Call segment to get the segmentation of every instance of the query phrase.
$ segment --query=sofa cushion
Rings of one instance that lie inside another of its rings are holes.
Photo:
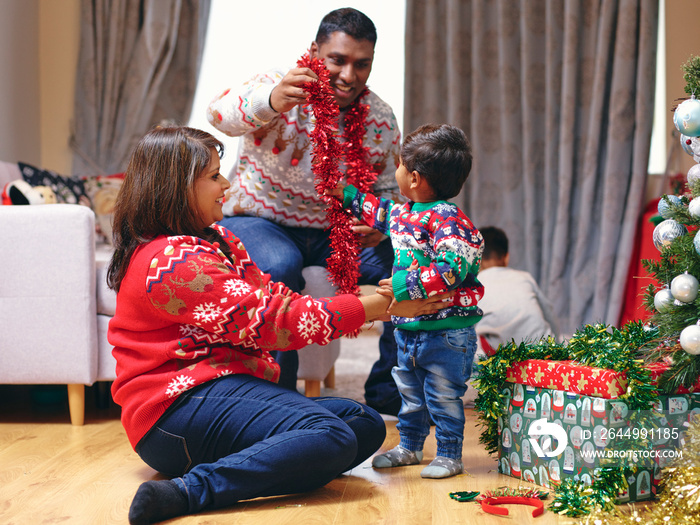
[[[56,196],[56,203],[80,204],[90,206],[90,202],[86,192],[84,183],[79,177],[69,177],[58,174],[50,170],[41,169],[26,163],[20,162],[18,164],[22,174],[23,179],[31,186],[46,186],[52,189]]]

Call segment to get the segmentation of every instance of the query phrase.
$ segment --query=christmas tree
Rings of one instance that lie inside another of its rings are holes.
[[[649,360],[661,362],[668,367],[658,380],[659,391],[663,393],[673,393],[680,387],[692,388],[700,375],[700,299],[698,294],[700,270],[700,101],[694,95],[700,88],[700,57],[695,56],[682,66],[686,83],[686,92],[691,96],[682,101],[674,110],[674,123],[680,134],[681,146],[686,153],[692,156],[696,163],[688,172],[686,190],[682,195],[663,195],[659,203],[659,213],[664,220],[657,225],[653,234],[653,241],[660,253],[660,260],[644,260],[644,266],[648,273],[657,280],[658,286],[651,285],[646,289],[645,305],[653,314],[650,321],[658,329],[660,337],[655,346],[649,353]]]

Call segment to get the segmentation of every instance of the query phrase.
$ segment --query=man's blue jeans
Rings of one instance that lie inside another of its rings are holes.
[[[328,231],[322,229],[289,227],[258,217],[239,215],[225,218],[219,223],[240,238],[252,259],[261,270],[271,275],[273,281],[282,282],[295,292],[301,292],[305,285],[301,272],[304,267],[314,265],[325,266],[331,251]],[[368,404],[382,412],[397,414],[400,404],[400,398],[390,371],[396,363],[396,346],[391,322],[384,325],[384,333],[379,342],[379,359],[374,365],[365,386],[365,397]],[[386,239],[376,247],[363,249],[360,256],[360,279],[358,284],[377,284],[380,280],[391,276],[394,255],[390,240]],[[273,353],[283,369],[279,384],[295,390],[299,357],[295,351]]]
[[[461,460],[465,418],[462,398],[468,389],[466,383],[471,374],[473,357],[477,347],[476,333],[473,327],[459,329],[435,331],[420,331],[394,330],[398,346],[398,365],[392,371],[402,399],[397,428],[400,434],[401,446],[413,451],[422,450],[424,442],[429,433],[431,417],[436,426],[437,455]]]
[[[354,467],[372,455],[382,444],[386,434],[385,424],[377,412],[355,401],[342,398],[309,398],[270,382],[251,376],[238,374],[225,376],[208,382],[182,394],[137,445],[136,451],[149,466],[171,478],[187,493],[190,513],[229,506],[239,500],[309,491],[325,485],[340,474]]]

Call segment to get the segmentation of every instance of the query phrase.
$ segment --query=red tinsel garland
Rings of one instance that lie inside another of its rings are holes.
[[[358,295],[359,261],[360,248],[358,236],[352,230],[352,216],[338,200],[325,194],[326,190],[334,189],[344,176],[338,168],[340,159],[343,154],[347,168],[347,180],[364,192],[370,191],[376,179],[376,172],[367,164],[368,148],[364,147],[365,122],[369,107],[360,101],[367,92],[366,88],[346,111],[343,145],[337,141],[339,108],[330,85],[330,74],[322,59],[313,58],[308,52],[297,61],[298,67],[307,67],[316,73],[320,80],[307,83],[302,87],[308,92],[307,103],[311,106],[316,122],[310,137],[313,144],[312,169],[315,175],[315,187],[318,195],[327,205],[326,214],[330,231],[331,254],[326,261],[331,280],[338,288],[340,293],[352,293]]]

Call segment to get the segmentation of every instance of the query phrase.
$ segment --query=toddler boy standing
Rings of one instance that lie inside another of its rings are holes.
[[[400,163],[395,175],[400,191],[410,201],[403,204],[361,193],[353,186],[339,187],[328,193],[344,200],[342,204],[364,223],[390,236],[395,254],[392,278],[380,281],[379,293],[393,296],[395,301],[423,298],[448,291],[454,291],[450,306],[435,313],[414,318],[392,317],[398,349],[398,364],[392,372],[402,399],[397,427],[401,443],[390,451],[373,457],[372,467],[381,468],[419,464],[423,457],[423,444],[430,430],[431,418],[436,427],[437,457],[420,472],[423,478],[445,478],[463,472],[462,447],[465,420],[463,402],[477,344],[474,324],[480,320],[482,313],[477,304],[483,293],[483,287],[477,279],[483,246],[483,239],[468,217],[454,204],[447,201],[458,195],[471,170],[472,159],[471,148],[463,131],[453,126],[429,124],[422,126],[407,136],[402,144]]]

